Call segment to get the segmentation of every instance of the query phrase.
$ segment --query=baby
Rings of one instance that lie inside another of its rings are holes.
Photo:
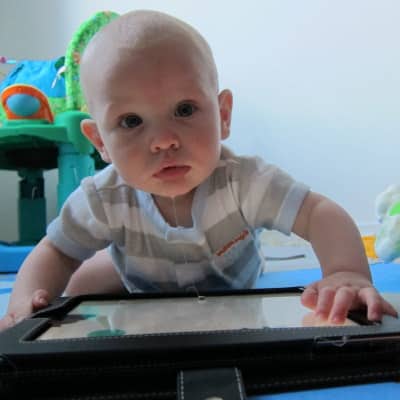
[[[251,288],[261,273],[264,261],[259,249],[259,234],[262,229],[275,229],[287,234],[293,232],[311,243],[322,267],[323,278],[307,287],[302,296],[303,304],[313,309],[318,317],[342,324],[350,309],[366,305],[369,320],[380,320],[383,314],[396,315],[396,311],[375,291],[358,229],[346,212],[332,201],[314,192],[279,169],[255,157],[238,157],[220,144],[230,133],[232,94],[229,90],[219,91],[217,71],[211,50],[202,36],[189,25],[163,13],[148,11],[134,11],[119,17],[96,34],[86,49],[81,61],[81,83],[92,119],[83,120],[81,130],[110,165],[93,177],[86,178],[66,202],[59,216],[49,225],[46,236],[29,255],[18,273],[6,315],[0,322],[0,328],[4,329],[49,303],[67,289],[67,293],[116,291],[161,291]]]

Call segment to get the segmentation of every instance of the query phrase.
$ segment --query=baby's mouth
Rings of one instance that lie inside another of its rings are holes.
[[[167,166],[162,168],[157,172],[154,174],[154,178],[155,177],[162,180],[173,180],[184,176],[190,171],[191,167],[186,165],[170,165],[172,166]]]

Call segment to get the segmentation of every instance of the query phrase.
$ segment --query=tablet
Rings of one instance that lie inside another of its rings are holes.
[[[244,296],[240,294],[217,296],[211,294],[206,296],[139,299],[83,300],[66,313],[62,320],[52,320],[46,330],[34,339],[38,340],[67,339],[112,336],[164,334],[191,332],[209,332],[245,330],[261,330],[267,328],[284,328],[328,326],[336,326],[329,322],[316,318],[313,312],[300,304],[301,291],[290,293],[263,293]],[[368,323],[365,319],[357,318],[353,315],[344,322],[343,326],[354,326]]]
[[[176,380],[181,371],[216,368],[234,368],[241,371],[247,394],[259,394],[277,391],[396,379],[399,373],[398,363],[400,338],[400,325],[398,319],[385,317],[381,323],[370,323],[362,311],[350,313],[344,324],[336,325],[316,319],[312,311],[302,306],[300,299],[303,287],[195,293],[133,294],[124,296],[90,295],[60,299],[52,305],[0,334],[0,395],[16,398],[28,389],[33,398],[56,398],[61,386],[66,393],[65,398],[96,398],[94,391],[102,398],[106,392],[112,397],[176,399]]]

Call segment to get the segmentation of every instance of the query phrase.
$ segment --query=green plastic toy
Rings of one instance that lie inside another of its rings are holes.
[[[58,168],[58,208],[60,208],[68,196],[79,184],[82,178],[93,174],[95,170],[103,167],[104,165],[94,148],[81,132],[80,125],[82,120],[89,117],[79,82],[79,63],[81,55],[89,41],[95,33],[119,15],[109,11],[103,11],[95,14],[81,25],[70,41],[65,56],[58,59],[54,64],[53,86],[48,85],[47,93],[30,82],[16,82],[3,90],[1,94],[2,108],[0,106],[0,169],[17,171],[20,178],[18,207],[19,229],[19,238],[18,245],[28,245],[37,243],[45,234],[46,224],[46,201],[44,193],[43,171]],[[55,87],[61,83],[56,80],[65,81],[65,96],[52,96]],[[27,62],[17,65],[6,78],[14,78]]]
[[[389,216],[394,216],[400,214],[400,202],[395,203],[390,209],[389,212]]]
[[[381,260],[385,262],[390,262],[400,257],[400,185],[391,185],[377,196],[375,203],[375,210],[380,223],[376,233],[375,248],[376,253]]]

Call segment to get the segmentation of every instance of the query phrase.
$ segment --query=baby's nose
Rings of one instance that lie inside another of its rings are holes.
[[[172,149],[175,150],[179,148],[180,144],[178,136],[174,133],[173,132],[163,131],[164,132],[157,133],[154,137],[151,144],[151,151],[156,152],[158,152],[164,150],[168,150]]]

